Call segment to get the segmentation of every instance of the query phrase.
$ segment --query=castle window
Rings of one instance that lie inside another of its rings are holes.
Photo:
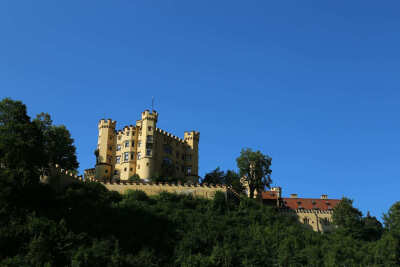
[[[140,160],[141,158],[141,152],[138,152],[137,155],[137,159]]]
[[[112,161],[112,156],[108,156],[107,159],[108,157],[108,163],[111,163]]]
[[[131,169],[130,167],[130,171],[133,171],[132,167]]]
[[[152,131],[152,126],[148,126],[148,131]]]
[[[133,148],[135,143],[133,139],[132,141],[132,146]]]
[[[118,140],[121,140],[121,136],[118,136]]]
[[[152,149],[151,151],[151,149],[146,149],[146,156],[151,156]]]
[[[146,142],[149,143],[153,143],[153,136],[152,135],[148,135],[147,138]]]
[[[129,152],[125,152],[124,155],[124,162],[127,162],[129,159]]]
[[[121,150],[121,146],[122,145],[118,144],[116,150],[116,151],[120,151]]]
[[[121,156],[116,156],[116,163],[118,163],[119,165],[120,161]]]
[[[105,170],[105,173],[108,173],[108,170]]]
[[[323,224],[328,225],[329,223],[329,219],[327,218],[320,218],[320,223]]]
[[[129,141],[125,141],[125,147],[129,147]]]
[[[141,145],[141,141],[139,139],[137,146],[138,147],[142,146]]]
[[[128,137],[130,134],[130,132],[128,130],[126,134]]]
[[[172,147],[168,144],[164,144],[163,148],[164,152],[171,155],[172,153]]]
[[[124,168],[125,173],[127,170],[127,168]]]
[[[112,136],[110,136],[109,139],[112,140]]]
[[[134,152],[131,152],[131,160],[134,160]]]
[[[304,224],[309,224],[310,223],[309,218],[304,218],[303,221]]]
[[[172,164],[172,162],[168,157],[164,157],[166,158],[163,158],[163,162],[164,164],[168,164],[168,165]]]
[[[109,148],[109,150],[112,150],[112,145],[110,145]]]
[[[187,167],[186,173],[188,174],[186,175],[191,175],[192,171],[192,168],[191,167]]]

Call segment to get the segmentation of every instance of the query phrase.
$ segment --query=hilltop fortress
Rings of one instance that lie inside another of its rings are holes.
[[[135,125],[126,126],[121,130],[116,130],[116,121],[101,119],[98,125],[98,142],[96,152],[96,168],[84,170],[85,181],[97,181],[101,183],[109,190],[124,193],[130,190],[140,190],[149,195],[155,195],[165,191],[178,194],[189,194],[195,197],[200,197],[212,199],[217,192],[223,192],[227,198],[229,192],[238,197],[241,197],[229,187],[221,185],[198,184],[198,158],[199,132],[189,131],[184,133],[184,140],[156,127],[158,116],[156,111],[145,110],[141,115],[141,120],[137,120]],[[328,199],[327,195],[323,195],[319,198],[298,198],[297,194],[292,194],[290,198],[282,197],[282,188],[274,187],[269,191],[263,192],[261,197],[264,204],[276,207],[282,214],[295,217],[302,223],[314,231],[325,232],[333,230],[332,219],[333,208],[341,201],[337,199]],[[163,170],[166,165],[171,173],[171,168],[175,177],[184,177],[187,183],[153,183],[148,180],[154,177],[163,177]],[[69,174],[65,180],[66,185],[76,179],[83,181],[82,177],[73,177]],[[137,174],[141,179],[128,179]]]
[[[158,112],[146,110],[141,115],[141,119],[136,121],[135,125],[126,126],[121,130],[116,131],[116,121],[109,119],[100,119],[98,126],[98,143],[96,153],[96,165],[94,169],[85,170],[85,176],[93,178],[97,180],[106,181],[118,180],[122,181],[127,180],[134,175],[138,175],[140,179],[147,180],[150,178],[162,176],[165,166],[174,173],[174,177],[184,177],[188,180],[197,180],[198,176],[198,148],[200,133],[196,131],[190,131],[184,132],[184,140],[156,127],[158,119]]]

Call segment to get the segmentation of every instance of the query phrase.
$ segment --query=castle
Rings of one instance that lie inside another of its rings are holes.
[[[98,143],[96,153],[96,165],[94,169],[85,170],[85,177],[106,181],[120,180],[125,181],[134,175],[138,175],[140,179],[145,181],[151,178],[165,175],[165,169],[175,177],[183,177],[190,181],[197,181],[198,175],[198,148],[200,133],[196,131],[188,131],[184,133],[184,140],[156,127],[158,116],[158,112],[146,110],[141,115],[141,119],[136,121],[136,125],[125,126],[122,130],[116,131],[116,121],[101,119],[98,125]]]
[[[141,120],[137,120],[135,125],[125,126],[122,130],[116,131],[116,121],[103,119],[99,121],[98,128],[99,132],[96,153],[96,168],[88,169],[84,172],[85,179],[100,181],[109,190],[124,193],[128,190],[141,190],[150,195],[158,194],[163,191],[180,194],[190,194],[197,197],[213,198],[216,192],[223,192],[227,198],[227,191],[236,192],[224,185],[216,185],[198,184],[198,156],[199,132],[191,131],[184,133],[184,139],[179,138],[156,127],[158,116],[156,111],[145,110],[141,115]],[[282,197],[282,188],[274,187],[269,191],[262,192],[262,200],[264,204],[277,207],[280,213],[295,217],[302,223],[314,231],[325,232],[332,230],[332,218],[333,208],[341,201],[337,199],[329,199],[325,194],[318,198],[298,198],[297,194],[292,194],[289,199]],[[174,177],[185,177],[188,183],[184,184],[178,183],[150,183],[149,179],[155,177],[163,177],[165,166]],[[138,175],[141,181],[128,179],[134,175]]]
[[[276,206],[281,213],[290,216],[296,217],[299,222],[304,224],[307,227],[318,232],[330,232],[334,227],[332,220],[333,209],[339,204],[340,200],[338,199],[329,199],[327,195],[323,194],[320,198],[299,198],[297,194],[291,194],[289,198],[282,197],[282,191],[281,187],[272,187],[270,191],[262,192],[262,199],[264,204]]]

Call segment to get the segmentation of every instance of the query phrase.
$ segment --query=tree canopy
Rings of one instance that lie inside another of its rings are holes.
[[[107,190],[101,183],[86,181],[73,183],[59,192],[48,185],[40,183],[38,169],[58,162],[58,154],[50,155],[44,148],[50,139],[44,129],[52,128],[51,117],[40,119],[40,123],[33,123],[26,113],[26,107],[20,102],[5,98],[0,105],[0,266],[222,266],[400,266],[399,210],[400,202],[396,202],[384,217],[384,228],[375,218],[368,215],[364,217],[350,199],[345,198],[333,211],[333,217],[337,227],[333,232],[324,234],[314,232],[300,223],[292,216],[284,216],[274,207],[267,206],[253,199],[243,197],[233,202],[222,193],[216,194],[213,199],[196,198],[191,195],[178,195],[164,192],[151,197],[140,191],[129,191],[124,195]],[[222,172],[217,168],[215,172],[225,184],[234,184],[241,176],[232,171]],[[60,158],[72,161],[63,166],[75,166],[74,158],[64,154],[75,154],[74,150],[64,149]],[[260,161],[267,160],[262,168],[269,168],[268,157],[260,157]],[[244,163],[242,175],[250,173]],[[252,158],[251,152],[241,159]],[[265,178],[271,172],[264,169]]]
[[[240,175],[247,184],[249,188],[250,192],[249,191],[250,198],[254,198],[254,191],[256,191],[258,196],[261,197],[261,193],[267,188],[269,188],[272,182],[271,175],[272,171],[270,168],[272,162],[272,158],[268,156],[263,154],[259,151],[253,151],[249,148],[241,150],[240,156],[236,159]]]

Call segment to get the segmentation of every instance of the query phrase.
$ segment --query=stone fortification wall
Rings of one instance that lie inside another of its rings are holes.
[[[299,222],[304,224],[311,229],[317,232],[328,232],[332,231],[335,227],[332,222],[332,218],[333,210],[318,210],[298,209],[294,210],[282,208],[278,210],[283,214],[294,216],[299,220]]]
[[[116,191],[123,194],[128,190],[139,190],[143,191],[148,195],[154,195],[158,194],[162,192],[166,192],[180,194],[189,194],[195,197],[209,198],[213,198],[216,192],[222,192],[226,195],[227,189],[225,186],[219,185],[211,185],[189,184],[179,184],[157,183],[145,183],[137,182],[139,183],[122,181],[118,183],[102,183],[107,189],[112,191]]]

